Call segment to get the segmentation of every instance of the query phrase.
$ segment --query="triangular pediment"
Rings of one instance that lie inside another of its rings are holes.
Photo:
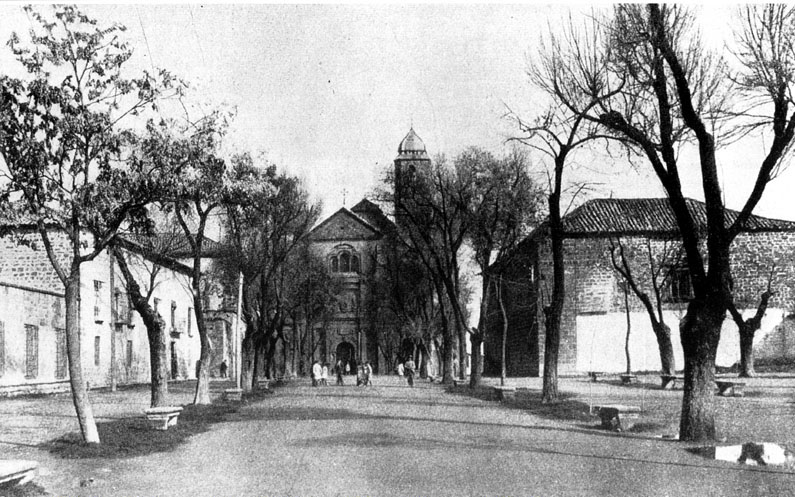
[[[381,238],[382,234],[374,227],[347,209],[342,208],[313,229],[309,235],[309,239],[314,241],[337,240],[372,240]]]

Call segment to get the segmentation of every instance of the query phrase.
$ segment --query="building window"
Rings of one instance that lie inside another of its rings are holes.
[[[690,273],[687,265],[677,265],[669,268],[667,278],[667,285],[665,295],[666,302],[677,303],[688,302],[693,296]]]
[[[171,301],[170,314],[170,321],[172,330],[177,328],[176,327],[176,313],[177,305],[175,301]]]
[[[38,351],[39,347],[38,340],[38,326],[26,324],[25,326],[26,334],[26,355],[25,370],[27,379],[32,379],[37,377],[38,373]]]
[[[5,369],[5,337],[4,322],[0,322],[0,377],[3,376]]]
[[[358,273],[360,272],[360,264],[359,257],[355,255],[352,255],[351,260],[351,272]]]
[[[188,336],[192,336],[192,319],[193,309],[192,307],[188,307],[187,314],[187,332]]]
[[[94,365],[99,367],[100,363],[100,336],[95,336],[94,343]]]
[[[359,257],[346,250],[339,253],[331,257],[330,261],[331,271],[333,273],[359,273],[361,270],[361,266]]]
[[[101,320],[101,299],[102,281],[94,280],[94,316],[95,320]]]
[[[350,254],[346,252],[342,252],[339,256],[340,264],[339,262],[340,267],[340,271],[345,273],[350,272]]]
[[[127,312],[128,310],[127,324],[131,325],[132,326],[133,325],[134,313],[133,315],[134,310],[134,306],[130,294],[127,294]]]
[[[132,367],[133,357],[133,344],[132,340],[128,340],[126,344],[126,365],[127,369]]]
[[[64,328],[55,328],[56,338],[56,368],[55,375],[56,379],[62,379],[66,377],[68,363],[67,360],[67,354],[66,331]]]

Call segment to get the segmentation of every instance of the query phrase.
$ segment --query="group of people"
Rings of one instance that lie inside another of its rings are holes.
[[[312,386],[328,386],[329,363],[322,364],[318,361],[314,361],[311,370]],[[364,365],[360,365],[357,370],[357,386],[371,386],[372,382],[371,378],[373,371],[371,364],[365,361]],[[349,371],[349,365],[344,364],[342,360],[338,360],[335,366],[336,380],[336,385],[344,385],[344,374]]]
[[[312,365],[311,371],[312,387],[328,386],[329,363],[322,364],[318,361],[314,361]],[[409,386],[413,387],[416,366],[413,359],[409,358],[408,360],[397,365],[396,371],[399,376],[405,376]],[[371,378],[373,371],[371,364],[367,362],[357,368],[357,386],[371,386],[372,382]],[[336,385],[344,385],[344,375],[347,369],[342,360],[338,360],[335,366],[336,380]]]
[[[312,387],[323,386],[327,386],[328,375],[329,371],[329,364],[325,363],[321,365],[318,361],[314,361],[311,370]]]
[[[413,387],[414,383],[415,368],[416,368],[414,361],[410,358],[404,363],[397,363],[396,371],[399,376],[404,376],[407,378],[407,382],[409,386]]]

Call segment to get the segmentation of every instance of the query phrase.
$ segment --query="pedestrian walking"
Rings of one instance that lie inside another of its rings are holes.
[[[415,364],[413,360],[410,358],[404,365],[405,370],[405,374],[409,386],[412,387],[414,386],[414,374]]]
[[[372,372],[373,372],[371,364],[369,362],[365,362],[364,368],[364,376],[365,386],[372,386]]]
[[[220,365],[219,367],[220,373],[221,378],[225,378],[227,377],[227,373],[228,367],[225,359]]]
[[[313,387],[318,387],[320,379],[322,373],[322,369],[318,361],[313,361],[311,372],[312,384]]]
[[[322,386],[327,386],[327,383],[329,371],[329,365],[328,363],[324,363],[322,367],[321,376],[321,378],[320,382]]]
[[[335,367],[336,373],[336,385],[340,385],[340,386],[344,385],[343,375],[344,369],[344,364],[342,360],[338,360]]]

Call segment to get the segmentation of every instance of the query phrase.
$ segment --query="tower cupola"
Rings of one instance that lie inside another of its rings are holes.
[[[423,142],[413,129],[413,126],[404,138],[400,143],[396,160],[429,160],[425,145]]]

